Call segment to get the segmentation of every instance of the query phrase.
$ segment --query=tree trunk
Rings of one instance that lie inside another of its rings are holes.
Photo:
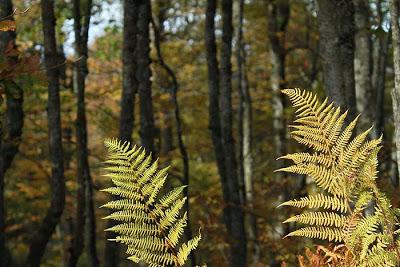
[[[246,262],[246,238],[244,224],[244,215],[240,205],[240,191],[238,182],[237,165],[235,153],[235,146],[232,134],[231,75],[232,33],[233,35],[232,18],[232,1],[224,0],[222,4],[222,13],[223,29],[221,49],[221,72],[219,73],[215,35],[215,18],[217,1],[207,0],[205,31],[205,43],[207,55],[209,98],[209,113],[210,127],[214,149],[216,157],[218,169],[220,175],[225,205],[224,210],[224,219],[230,239],[230,266],[245,266]],[[220,93],[219,74],[221,75],[221,96]]]
[[[137,67],[135,56],[137,27],[138,16],[137,1],[135,0],[124,0],[124,23],[123,46],[122,56],[123,68],[123,80],[122,89],[121,106],[119,128],[119,140],[131,142],[132,140],[132,135],[134,124],[135,95],[137,91],[138,83],[135,76],[135,71]]]
[[[5,175],[18,151],[18,149],[21,139],[24,118],[23,105],[23,90],[18,86],[14,86],[12,90],[17,90],[12,93],[8,92],[8,88],[5,88],[6,96],[6,102],[5,113],[0,115],[5,117],[0,119],[5,123],[4,131],[0,121],[0,266],[11,266],[11,255],[6,246],[5,233],[5,220],[6,222],[4,191]],[[0,34],[0,53],[4,56],[5,49],[10,42],[15,46],[16,33],[14,31],[2,32]],[[0,1],[0,20],[3,18],[12,19],[13,7],[11,0]],[[16,61],[16,58],[8,57],[5,61]]]
[[[388,51],[391,38],[391,30],[387,33],[384,32],[383,27],[383,14],[380,0],[377,0],[376,3],[377,7],[378,19],[378,28],[376,32],[385,34],[377,34],[374,39],[373,60],[373,70],[372,79],[373,89],[376,95],[376,112],[375,119],[376,117],[375,137],[377,137],[383,133],[385,121],[384,108],[385,87],[386,69]]]
[[[75,228],[69,252],[69,261],[68,265],[72,267],[77,265],[79,258],[83,251],[85,236],[85,223],[87,218],[88,224],[88,255],[92,266],[98,266],[98,259],[96,250],[95,227],[95,218],[93,202],[92,188],[89,188],[92,184],[88,159],[87,136],[86,108],[85,103],[85,80],[88,73],[87,61],[88,55],[88,48],[87,46],[92,4],[90,0],[85,3],[85,9],[82,17],[80,9],[81,4],[80,0],[73,0],[73,7],[75,43],[76,54],[79,59],[74,68],[74,87],[77,93],[77,108],[76,129],[77,151],[77,181],[78,187],[77,191]],[[83,16],[83,25],[80,24]]]
[[[317,16],[320,38],[320,50],[323,70],[324,82],[324,86],[328,96],[335,104],[341,106],[343,110],[349,109],[348,120],[354,119],[356,112],[355,84],[354,79],[354,33],[355,29],[354,24],[354,6],[351,0],[340,1],[322,0],[317,0]]]
[[[135,95],[137,92],[138,82],[135,75],[137,65],[135,56],[136,46],[136,40],[138,16],[138,8],[136,0],[124,0],[123,40],[122,62],[123,66],[122,75],[123,79],[122,84],[122,90],[119,127],[119,139],[122,141],[132,142],[132,136],[135,120],[134,116],[135,106]],[[118,266],[120,258],[119,253],[119,245],[115,242],[105,242],[105,266],[111,267]],[[115,234],[109,230],[106,234],[107,239],[115,238]],[[116,223],[112,220],[107,220],[107,228],[113,227]],[[117,199],[114,195],[113,200]]]
[[[136,78],[138,82],[138,86],[140,110],[140,132],[141,142],[144,148],[149,152],[155,152],[154,144],[155,130],[153,112],[151,80],[150,57],[150,47],[149,24],[151,20],[151,4],[149,0],[141,0],[137,2],[138,8],[138,16],[137,31],[138,29],[137,40],[136,55],[137,65],[141,67],[136,70]]]
[[[286,119],[284,113],[286,105],[285,96],[280,91],[286,87],[286,69],[285,65],[286,55],[285,42],[286,34],[286,30],[290,15],[290,6],[288,0],[280,1],[270,0],[268,7],[268,33],[270,48],[270,57],[272,68],[270,76],[270,83],[272,91],[273,126],[275,149],[275,158],[287,154],[286,138],[287,134],[286,127]],[[277,175],[277,179],[282,183],[283,189],[283,199],[287,200],[291,199],[288,175],[283,173]],[[283,225],[284,229],[284,236],[290,232],[290,225]],[[283,162],[277,160],[276,167],[278,169],[283,167]]]
[[[260,260],[260,248],[258,240],[256,217],[251,213],[254,210],[253,169],[252,140],[252,102],[250,94],[246,69],[246,54],[243,33],[244,7],[244,0],[239,0],[239,16],[237,46],[238,83],[239,102],[238,115],[239,155],[239,175],[243,185],[244,185],[244,203],[251,212],[247,213],[246,216],[246,231],[248,239],[250,242],[250,249],[252,257],[252,263],[255,267]]]
[[[371,31],[369,17],[370,17],[369,4],[367,0],[354,0],[354,10],[355,8],[354,16],[356,30],[355,35],[354,72],[355,76],[355,85],[357,104],[357,112],[363,114],[360,118],[361,128],[369,128],[372,123],[376,121],[376,92],[373,88],[371,79],[373,67],[372,62],[372,46]],[[375,129],[370,133],[375,137],[376,130]]]
[[[237,174],[238,167],[236,159],[235,144],[232,131],[233,131],[232,123],[233,119],[232,110],[232,86],[231,82],[232,72],[231,68],[232,44],[233,29],[232,20],[232,0],[222,0],[222,39],[220,53],[220,57],[221,67],[220,71],[221,83],[221,94],[220,98],[221,112],[221,129],[223,148],[226,170],[226,179],[229,195],[229,200],[227,203],[231,216],[230,220],[231,254],[231,266],[246,266],[246,254],[247,247],[244,223],[244,214],[241,206],[238,173]]]
[[[399,2],[395,0],[390,0],[390,11],[391,19],[392,35],[393,55],[394,75],[395,85],[392,92],[392,98],[394,119],[395,133],[396,149],[397,163],[398,173],[400,173],[400,38],[399,15]]]
[[[48,81],[48,108],[47,106],[48,122],[49,150],[52,169],[51,184],[51,201],[50,206],[42,222],[33,237],[30,246],[28,258],[28,266],[39,266],[47,245],[63,212],[65,200],[65,185],[63,159],[63,152],[61,130],[60,101],[59,92],[59,71],[57,67],[59,63],[57,57],[57,48],[55,32],[55,25],[56,21],[54,13],[54,1],[48,0],[41,0],[41,6],[43,27],[44,41],[45,64]]]

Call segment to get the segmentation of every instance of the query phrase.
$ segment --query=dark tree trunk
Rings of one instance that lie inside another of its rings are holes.
[[[124,0],[123,41],[123,46],[122,57],[123,67],[122,74],[123,78],[119,127],[119,139],[123,141],[132,142],[132,136],[135,120],[134,116],[135,104],[135,95],[137,92],[138,82],[135,75],[137,67],[135,55],[136,47],[136,40],[138,16],[138,8],[136,0]],[[115,242],[105,242],[105,266],[110,267],[114,267],[119,265],[120,258],[119,253],[119,245]],[[115,234],[110,231],[106,231],[106,238],[108,239],[115,238]],[[107,220],[107,228],[113,227],[116,223],[112,220]],[[113,196],[113,201],[117,198]]]
[[[151,20],[151,2],[148,0],[141,0],[137,2],[138,8],[137,38],[136,49],[136,55],[137,65],[141,67],[136,70],[136,78],[138,82],[138,89],[140,109],[140,132],[141,142],[144,148],[149,152],[155,152],[154,144],[155,132],[152,98],[151,78],[150,59],[150,43],[149,24]]]
[[[231,66],[232,44],[233,27],[232,22],[232,1],[228,0],[222,0],[222,26],[221,61],[221,69],[220,74],[221,80],[221,84],[219,84],[217,53],[215,38],[215,25],[216,1],[208,0],[207,3],[205,33],[205,42],[207,53],[209,96],[209,114],[211,133],[223,190],[223,197],[225,202],[224,213],[224,219],[228,232],[231,252],[229,266],[245,266],[246,262],[246,238],[244,224],[244,216],[240,200],[240,191],[238,178],[235,145],[232,132],[232,110],[231,95],[232,91],[231,78],[232,73]]]
[[[354,78],[354,34],[355,30],[354,21],[354,6],[351,0],[340,1],[322,0],[317,0],[317,16],[320,38],[320,49],[324,80],[324,86],[330,100],[341,106],[343,110],[349,109],[349,120],[355,117],[356,111],[355,83]]]
[[[119,140],[131,142],[132,140],[132,135],[134,124],[135,95],[137,91],[138,83],[135,76],[135,71],[137,67],[135,56],[137,27],[138,16],[137,1],[135,0],[124,0],[124,26],[122,59],[123,65],[123,81],[122,88],[121,107],[119,129]]]
[[[18,151],[18,149],[21,139],[24,118],[23,105],[23,90],[18,86],[13,86],[13,93],[9,92],[8,87],[5,88],[6,100],[5,114],[1,114],[4,118],[5,127],[4,131],[0,121],[0,266],[11,266],[11,255],[6,246],[5,233],[5,216],[6,218],[5,209],[4,189],[5,179],[5,175]],[[10,43],[15,46],[15,41],[16,35],[14,31],[10,31],[6,32],[0,32],[0,53],[3,55],[8,44]],[[13,6],[11,0],[6,0],[0,2],[0,19],[2,18],[13,19],[12,15],[13,11]],[[11,57],[5,58],[11,65],[18,59]]]
[[[180,112],[180,108],[177,95],[179,89],[179,85],[178,81],[174,72],[169,65],[165,63],[161,51],[161,44],[160,31],[152,18],[152,23],[155,35],[155,45],[159,62],[159,64],[163,67],[170,77],[172,81],[171,99],[174,106],[174,114],[177,133],[178,142],[179,150],[181,155],[183,168],[183,184],[189,186],[185,188],[183,193],[187,200],[185,203],[185,209],[187,213],[188,219],[187,226],[185,229],[186,236],[189,241],[193,236],[191,228],[190,217],[189,195],[189,191],[188,189],[190,184],[189,173],[189,159],[186,147],[183,140],[183,132]],[[196,266],[196,259],[193,250],[190,255],[191,266]]]
[[[88,73],[87,61],[88,57],[88,49],[87,45],[91,14],[92,2],[90,0],[85,3],[85,8],[83,17],[80,12],[81,4],[80,0],[73,0],[73,6],[75,45],[76,53],[79,59],[74,68],[74,88],[77,93],[77,108],[76,129],[77,151],[77,181],[78,187],[77,191],[75,227],[70,249],[69,250],[69,259],[68,266],[76,266],[80,256],[83,252],[85,236],[85,223],[87,218],[88,223],[87,227],[88,231],[88,244],[87,244],[91,266],[98,266],[98,259],[96,250],[95,227],[95,217],[93,203],[92,182],[90,174],[90,169],[88,159],[87,136],[86,105],[85,107],[85,80]],[[81,21],[83,18],[83,26]]]
[[[252,259],[252,263],[255,267],[260,260],[260,248],[258,239],[256,218],[253,213],[254,205],[253,174],[252,134],[252,102],[250,94],[246,69],[246,57],[245,44],[243,34],[244,6],[244,0],[239,0],[239,16],[237,46],[238,83],[239,104],[238,113],[239,158],[239,181],[242,181],[244,197],[244,203],[250,212],[246,214],[246,233],[250,244],[250,248]]]
[[[28,258],[28,266],[39,266],[47,245],[56,227],[59,222],[64,208],[65,198],[65,185],[63,159],[63,152],[61,130],[60,101],[59,92],[59,76],[56,39],[55,30],[56,19],[54,13],[54,1],[48,0],[41,0],[41,7],[43,27],[44,41],[45,64],[48,81],[48,105],[47,109],[48,119],[49,150],[52,169],[51,184],[51,201],[50,206],[42,222],[36,231],[31,241]]]

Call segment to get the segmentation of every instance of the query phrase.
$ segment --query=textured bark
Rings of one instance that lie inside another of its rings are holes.
[[[136,57],[138,68],[136,72],[136,78],[138,82],[138,87],[140,110],[140,132],[141,142],[144,148],[149,152],[155,152],[154,144],[155,132],[152,98],[151,78],[150,59],[150,45],[149,24],[151,20],[151,4],[149,0],[141,0],[137,2],[138,8],[138,19],[137,28],[138,32],[137,37]]]
[[[205,42],[207,57],[209,94],[209,113],[210,127],[214,149],[216,157],[218,169],[220,175],[225,205],[224,210],[224,221],[226,225],[230,240],[230,246],[231,252],[229,266],[245,266],[246,262],[246,238],[244,226],[244,214],[240,207],[240,195],[238,181],[237,166],[234,143],[232,133],[231,79],[231,64],[230,59],[232,51],[231,43],[233,30],[232,23],[232,2],[225,0],[222,4],[222,13],[223,29],[221,49],[221,72],[219,73],[215,35],[215,18],[217,2],[212,0],[207,0],[205,31]],[[219,74],[221,77],[221,93],[220,91]],[[221,106],[218,104],[221,100]]]
[[[237,49],[238,81],[238,91],[239,97],[238,120],[239,150],[239,181],[242,181],[244,188],[244,203],[249,210],[253,211],[254,207],[253,172],[252,137],[252,102],[248,82],[246,67],[246,54],[243,33],[244,7],[244,0],[239,0],[239,21],[238,26]],[[260,248],[258,239],[256,218],[252,212],[246,213],[246,232],[250,247],[252,264],[255,265],[260,261]]]
[[[13,85],[13,93],[9,92],[8,88],[5,88],[6,93],[5,114],[0,114],[4,123],[4,129],[1,121],[0,124],[0,266],[11,266],[11,255],[6,246],[5,229],[6,225],[5,224],[6,218],[4,193],[5,175],[18,151],[22,132],[24,116],[23,107],[23,93],[22,88]],[[15,46],[16,33],[12,31],[0,32],[0,53],[3,54],[7,46],[10,42]],[[12,19],[13,7],[11,0],[5,0],[0,2],[0,20],[3,18]],[[15,58],[8,58],[5,60],[12,62],[16,60]],[[5,105],[2,102],[0,105]]]
[[[355,76],[355,85],[357,105],[357,112],[363,114],[360,118],[361,128],[369,128],[371,124],[376,121],[376,93],[372,85],[372,72],[373,68],[372,61],[372,44],[370,23],[369,19],[370,15],[369,4],[367,0],[353,0],[355,9],[354,16],[356,29],[355,34],[354,72]],[[375,128],[371,133],[371,135],[375,135],[376,131]]]
[[[355,117],[356,111],[355,85],[354,78],[354,6],[351,0],[338,1],[324,0],[317,0],[317,18],[320,37],[320,51],[323,70],[324,82],[325,90],[330,100],[341,106],[343,110],[349,109],[348,121]]]
[[[222,39],[220,51],[220,60],[221,64],[220,73],[221,84],[220,82],[221,93],[220,97],[221,113],[221,130],[226,172],[226,179],[229,195],[229,200],[227,203],[230,214],[229,228],[231,240],[231,266],[246,266],[247,246],[244,222],[244,214],[241,207],[239,181],[237,172],[238,168],[236,157],[235,144],[233,137],[232,93],[232,84],[231,80],[232,74],[231,58],[232,54],[232,39],[233,35],[232,12],[232,0],[222,0],[221,6],[222,8]]]
[[[50,181],[51,195],[51,199],[50,206],[44,218],[39,227],[35,232],[30,244],[27,266],[39,266],[45,251],[46,246],[60,220],[64,208],[65,198],[65,185],[63,159],[63,152],[61,130],[60,103],[59,90],[59,77],[57,53],[57,47],[55,33],[55,27],[54,2],[50,0],[41,0],[41,7],[43,27],[44,45],[44,51],[45,55],[44,59],[48,81],[48,105],[47,109],[48,121],[49,150],[52,169],[52,173]]]
[[[185,211],[187,212],[188,220],[185,230],[186,237],[188,241],[193,238],[192,230],[191,229],[190,214],[189,197],[190,199],[189,190],[190,181],[189,172],[189,158],[187,150],[185,144],[183,140],[183,133],[181,117],[180,112],[180,106],[178,102],[178,96],[179,84],[175,74],[171,67],[164,61],[161,50],[161,45],[160,30],[155,23],[154,19],[152,19],[152,23],[154,31],[155,39],[155,45],[159,62],[159,64],[163,67],[170,77],[172,81],[171,96],[171,101],[174,106],[174,115],[176,127],[179,150],[181,155],[183,171],[183,184],[188,186],[184,189],[183,193],[186,198],[185,207]],[[190,255],[191,266],[196,266],[196,258],[193,250]],[[162,23],[160,21],[159,25]]]
[[[80,0],[73,0],[73,6],[75,45],[76,54],[79,60],[74,67],[74,88],[77,93],[76,141],[77,147],[77,182],[78,186],[76,200],[76,212],[74,233],[71,241],[71,245],[69,251],[69,255],[68,266],[77,266],[78,261],[83,251],[85,236],[85,224],[86,220],[89,222],[87,226],[89,239],[87,244],[91,266],[98,266],[98,259],[96,250],[95,227],[95,217],[93,203],[92,189],[88,187],[92,186],[88,159],[87,136],[87,127],[85,97],[85,80],[88,73],[87,61],[88,57],[88,49],[87,45],[91,14],[92,1],[85,1],[84,15],[81,15],[81,4]],[[80,23],[83,18],[83,24]]]
[[[400,173],[400,111],[400,38],[399,15],[399,2],[395,0],[390,0],[390,10],[392,33],[393,57],[394,73],[394,77],[395,83],[394,87],[392,91],[392,99],[394,119],[396,148],[397,164],[398,173]]]

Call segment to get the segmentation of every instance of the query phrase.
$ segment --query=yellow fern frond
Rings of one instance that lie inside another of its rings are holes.
[[[143,261],[151,266],[183,266],[192,250],[196,248],[201,237],[200,235],[185,243],[180,244],[180,240],[187,225],[187,214],[181,212],[186,200],[180,196],[185,186],[176,188],[160,197],[159,193],[166,181],[168,168],[159,169],[157,160],[153,161],[151,155],[147,155],[145,150],[135,146],[131,148],[130,144],[113,139],[106,139],[105,144],[108,151],[107,164],[105,176],[111,179],[114,186],[101,190],[108,193],[122,198],[107,203],[101,206],[114,211],[103,219],[117,220],[118,224],[106,230],[119,235],[115,238],[109,240],[127,245],[127,252],[130,256],[129,259],[135,262]]]

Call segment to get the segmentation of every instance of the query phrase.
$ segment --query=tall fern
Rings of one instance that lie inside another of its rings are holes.
[[[182,214],[181,210],[187,198],[179,197],[185,186],[178,187],[163,195],[159,193],[167,178],[167,168],[159,169],[157,161],[152,161],[151,155],[146,155],[144,148],[136,147],[130,148],[130,143],[119,141],[115,139],[107,139],[104,144],[108,150],[107,166],[105,175],[111,179],[114,186],[101,191],[103,191],[121,198],[107,203],[101,207],[111,209],[112,213],[104,219],[116,220],[120,223],[106,230],[114,232],[119,236],[109,241],[124,243],[127,247],[126,253],[130,255],[128,259],[134,262],[142,261],[152,266],[183,266],[192,250],[196,248],[201,238],[200,234],[192,239],[185,243],[179,242],[182,236],[188,220],[186,212]]]
[[[284,202],[279,206],[291,206],[299,208],[306,208],[304,212],[288,219],[283,223],[298,222],[302,227],[288,234],[288,236],[299,236],[320,239],[344,244],[352,255],[353,266],[398,266],[400,262],[399,242],[396,230],[399,224],[398,216],[400,211],[392,207],[389,201],[376,185],[377,171],[377,156],[381,143],[381,139],[366,140],[371,128],[354,137],[354,130],[358,117],[345,126],[347,112],[342,112],[340,107],[336,107],[326,99],[321,103],[313,93],[296,89],[286,89],[282,92],[288,96],[296,109],[297,118],[292,126],[291,136],[296,141],[312,150],[312,152],[299,152],[280,157],[291,161],[293,165],[282,168],[277,171],[307,175],[313,179],[319,189],[319,193],[299,199]],[[371,213],[366,212],[366,208],[372,205],[375,210]]]

